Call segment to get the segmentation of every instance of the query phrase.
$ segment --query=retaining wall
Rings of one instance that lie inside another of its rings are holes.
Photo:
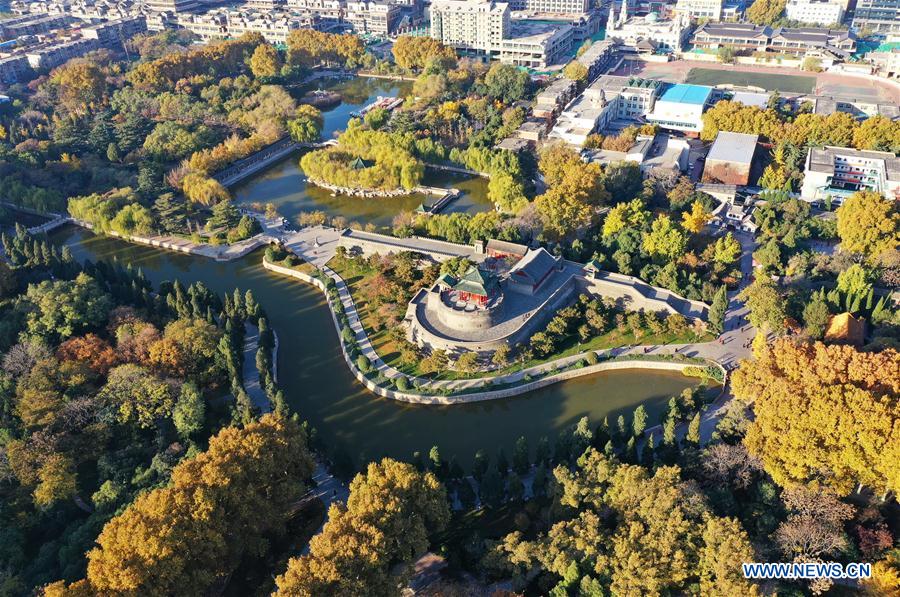
[[[401,238],[375,233],[371,233],[348,229],[339,237],[338,244],[350,250],[357,249],[365,256],[376,254],[382,255],[407,251],[424,254],[439,262],[462,256],[475,260],[479,257],[472,246],[431,239],[421,239],[417,237]]]
[[[615,298],[627,298],[625,306],[632,310],[642,309],[655,312],[662,311],[670,313],[679,313],[687,318],[707,320],[709,306],[702,302],[687,299],[666,289],[656,287],[646,283],[634,277],[610,272],[601,272],[595,275],[579,277],[582,282],[584,290],[593,294]]]
[[[125,241],[202,257],[212,258],[218,261],[229,261],[243,257],[260,247],[271,243],[273,238],[263,233],[240,242],[245,244],[241,245],[239,249],[231,250],[237,245],[224,245],[217,247],[209,245],[199,245],[186,240],[178,242],[161,237],[154,238],[131,235],[124,235],[112,230],[103,233]],[[67,217],[68,222],[92,231],[94,230],[93,225],[87,222]]]
[[[563,381],[606,371],[633,369],[643,369],[669,371],[682,371],[688,367],[698,367],[696,363],[681,363],[662,361],[651,361],[638,359],[609,361],[576,369],[572,369],[549,375],[527,383],[506,388],[446,396],[431,396],[393,390],[382,387],[362,374],[350,357],[340,336],[340,325],[329,301],[328,306],[336,331],[344,360],[354,377],[369,390],[379,396],[408,403],[438,405],[464,404],[513,397]],[[265,269],[295,278],[315,286],[325,293],[326,289],[325,284],[316,278],[298,271],[273,264],[263,259],[263,265]],[[490,378],[485,378],[485,387],[490,387]],[[719,366],[724,376],[727,372]]]

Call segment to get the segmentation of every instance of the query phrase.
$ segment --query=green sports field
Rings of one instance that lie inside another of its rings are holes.
[[[737,70],[722,70],[699,68],[692,68],[688,73],[685,83],[707,85],[730,84],[741,86],[753,86],[763,88],[770,91],[776,90],[789,93],[811,93],[815,87],[816,79],[812,76],[802,76],[744,72]]]

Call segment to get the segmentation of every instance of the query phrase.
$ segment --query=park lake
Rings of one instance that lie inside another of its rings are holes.
[[[323,296],[313,287],[262,269],[262,250],[232,262],[221,262],[134,245],[67,226],[52,236],[57,243],[68,245],[79,260],[105,260],[140,268],[154,284],[178,278],[185,284],[200,280],[217,293],[251,289],[279,337],[278,380],[290,405],[316,428],[320,438],[338,460],[359,463],[384,456],[409,459],[416,450],[425,454],[436,444],[446,459],[454,456],[466,468],[479,448],[493,455],[502,447],[509,455],[517,438],[525,435],[532,448],[542,435],[553,441],[558,433],[587,415],[595,426],[608,416],[611,423],[622,413],[629,419],[634,407],[644,403],[650,415],[649,424],[655,426],[669,398],[698,381],[672,372],[631,370],[602,373],[561,383],[514,398],[454,406],[413,405],[380,398],[363,388],[351,375],[341,355],[337,334]],[[422,197],[402,197],[384,200],[331,196],[330,192],[306,186],[295,154],[232,189],[239,202],[274,202],[282,215],[292,219],[301,212],[319,210],[363,223],[388,226],[394,214],[417,207]],[[325,113],[324,137],[330,138],[345,125],[351,113],[380,96],[408,94],[410,85],[359,78],[329,85],[343,96],[344,103]],[[454,211],[490,210],[484,179],[431,173],[425,184],[453,186],[466,193],[450,207]]]
[[[232,192],[238,204],[273,203],[281,215],[294,222],[299,213],[321,211],[330,216],[343,216],[348,222],[371,223],[378,227],[389,227],[395,215],[405,211],[413,211],[421,204],[427,205],[435,199],[416,193],[397,197],[364,199],[334,194],[328,190],[308,184],[299,166],[299,151],[273,164],[270,168],[234,186]],[[323,82],[322,87],[341,94],[342,103],[323,112],[323,139],[333,139],[345,127],[352,114],[381,97],[393,96],[402,97],[411,92],[411,83],[362,78],[348,80]],[[488,211],[493,208],[487,197],[487,179],[439,171],[428,168],[422,184],[426,186],[458,189],[463,193],[445,209],[442,213]],[[303,87],[294,93],[299,97],[311,87]]]

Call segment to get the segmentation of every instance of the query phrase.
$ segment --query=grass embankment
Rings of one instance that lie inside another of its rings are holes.
[[[286,256],[279,259],[266,254],[266,258],[271,264],[294,270],[311,276],[317,269],[314,265],[292,254],[287,254]]]
[[[474,379],[508,374],[566,357],[592,350],[600,350],[635,345],[653,345],[680,344],[711,341],[714,337],[708,333],[698,337],[689,328],[678,335],[666,332],[655,334],[648,332],[637,338],[631,329],[617,328],[604,334],[595,336],[584,342],[579,342],[575,333],[562,341],[558,350],[546,357],[536,357],[523,362],[516,361],[501,369],[468,373],[450,370],[437,374],[428,375],[419,370],[419,364],[411,365],[400,362],[401,344],[392,336],[390,327],[380,327],[376,324],[377,318],[363,291],[375,276],[376,272],[364,273],[348,268],[340,260],[334,259],[327,264],[343,278],[349,289],[362,324],[373,347],[385,363],[410,376],[427,377],[437,380]]]

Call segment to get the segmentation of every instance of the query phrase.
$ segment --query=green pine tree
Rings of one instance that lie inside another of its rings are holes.
[[[209,230],[228,229],[234,228],[240,220],[241,216],[239,211],[231,201],[227,200],[223,200],[216,204],[212,209],[212,215],[207,222],[207,226]]]
[[[685,440],[688,444],[695,446],[699,446],[700,442],[700,429],[701,417],[698,411],[691,420],[689,424]]]
[[[651,432],[642,450],[641,457],[641,464],[648,468],[652,468],[655,460],[655,440],[654,433]]]
[[[824,334],[831,316],[831,313],[823,291],[818,292],[814,292],[809,303],[805,307],[803,313],[806,334],[815,339],[821,339]]]
[[[716,294],[710,307],[708,314],[708,322],[710,331],[717,335],[723,334],[725,316],[728,304],[727,293],[726,287],[722,285]]]
[[[186,228],[186,213],[184,200],[176,198],[173,193],[163,193],[154,201],[153,208],[160,232],[168,234],[183,232]]]
[[[632,422],[633,432],[635,437],[641,437],[646,429],[648,415],[646,409],[643,404],[637,407],[634,412]]]

